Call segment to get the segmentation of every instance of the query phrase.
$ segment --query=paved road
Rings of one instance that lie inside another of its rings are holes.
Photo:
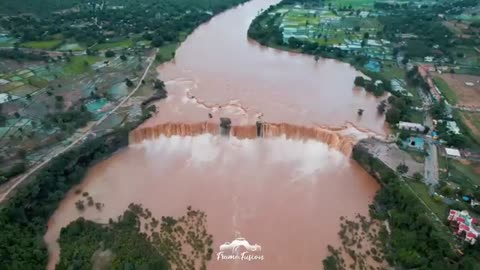
[[[429,154],[425,157],[424,172],[424,179],[425,183],[429,186],[430,191],[433,191],[433,188],[437,185],[439,181],[438,172],[438,163],[437,146],[433,142],[432,138],[426,136],[425,141],[427,148],[427,154]],[[424,125],[429,127],[431,131],[433,129],[433,121],[431,115],[427,110],[424,120]],[[423,93],[421,89],[418,89],[422,98],[424,102],[424,106],[430,107],[432,101],[428,96]]]
[[[438,163],[437,146],[433,143],[431,139],[426,139],[427,149],[428,156],[425,157],[425,168],[424,177],[426,184],[430,186],[430,188],[432,188],[437,185],[439,181],[438,172]]]
[[[73,147],[80,142],[84,141],[88,136],[91,132],[93,128],[101,124],[106,118],[112,114],[122,106],[131,96],[135,94],[142,84],[142,80],[143,81],[147,75],[155,59],[158,49],[151,56],[147,58],[148,65],[133,91],[128,95],[114,108],[95,123],[88,128],[82,135],[71,143],[60,150],[56,152],[54,152],[42,162],[32,168],[24,174],[12,180],[5,184],[9,186],[7,190],[1,195],[0,200],[1,204],[8,196],[12,192],[31,175],[48,163],[54,158],[64,153]]]

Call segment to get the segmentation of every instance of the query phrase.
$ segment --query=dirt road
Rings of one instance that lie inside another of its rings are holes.
[[[59,151],[54,152],[43,161],[27,171],[26,173],[15,178],[4,184],[0,188],[0,190],[5,189],[5,191],[1,194],[0,199],[0,204],[21,184],[33,174],[38,170],[48,163],[54,158],[64,153],[79,143],[84,141],[90,133],[94,127],[96,127],[104,121],[112,114],[116,112],[120,107],[124,105],[127,100],[136,93],[141,86],[143,81],[147,75],[151,67],[154,62],[158,49],[151,55],[147,59],[148,65],[144,72],[142,76],[139,80],[135,88],[116,106],[95,123],[88,128],[81,136],[65,147]],[[4,185],[7,188],[3,188]]]

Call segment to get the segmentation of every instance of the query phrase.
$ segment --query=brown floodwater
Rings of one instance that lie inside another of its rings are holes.
[[[212,270],[235,269],[319,269],[323,258],[327,255],[327,245],[339,246],[338,234],[341,215],[351,217],[358,213],[365,215],[378,187],[374,179],[347,157],[353,141],[365,135],[367,130],[381,135],[385,134],[383,117],[376,114],[377,99],[353,87],[353,80],[359,73],[347,64],[332,60],[314,61],[312,57],[262,47],[246,38],[246,33],[250,22],[260,11],[279,0],[254,0],[246,4],[220,14],[193,32],[177,51],[175,60],[158,67],[160,78],[166,82],[169,98],[157,103],[158,113],[132,133],[130,146],[90,169],[84,181],[69,193],[51,218],[45,238],[50,254],[48,269],[53,269],[59,258],[58,236],[61,229],[80,216],[103,223],[122,214],[130,203],[140,203],[157,217],[183,215],[189,205],[206,212],[209,233],[213,234],[214,259],[207,266]],[[263,256],[263,260],[216,260],[221,245],[241,236],[262,249],[251,253]],[[101,212],[92,207],[80,213],[74,205],[81,197],[72,191],[78,188],[89,193],[95,201],[105,205]],[[219,117],[231,117],[233,125],[230,138],[220,136],[215,128]],[[256,140],[254,123],[260,119],[269,123],[264,130],[267,136]],[[356,115],[359,108],[366,110],[361,118]]]
[[[384,117],[377,114],[378,99],[362,90],[354,88],[354,77],[361,74],[348,64],[329,59],[321,59],[317,62],[310,56],[265,47],[247,39],[247,31],[250,24],[259,11],[279,1],[277,0],[255,0],[219,15],[193,32],[177,51],[175,61],[157,67],[161,78],[167,83],[169,95],[166,101],[162,101],[157,117],[147,121],[146,126],[169,121],[203,121],[208,119],[208,113],[212,113],[213,117],[229,116],[234,120],[234,124],[252,124],[260,115],[264,121],[277,123],[284,122],[295,124],[339,126],[349,123],[380,133],[385,132]],[[363,117],[358,117],[357,112],[359,108],[364,109]]]
[[[45,237],[53,256],[50,262],[54,263],[58,254],[58,247],[55,242],[61,228],[80,216],[102,223],[121,214],[131,202],[141,203],[157,217],[168,215],[178,216],[184,214],[188,205],[204,210],[207,215],[208,231],[214,235],[213,249],[216,255],[221,244],[232,241],[238,236],[244,237],[252,244],[260,244],[264,261],[225,261],[214,259],[207,265],[211,269],[318,269],[326,252],[326,245],[338,245],[339,216],[353,216],[357,213],[367,214],[368,205],[378,187],[371,177],[343,154],[330,148],[324,143],[312,140],[293,140],[280,137],[264,139],[237,139],[205,134],[193,137],[185,136],[161,137],[132,146],[92,168],[84,181],[78,188],[89,193],[94,200],[106,204],[100,212],[93,207],[89,208],[80,215],[74,204],[81,196],[70,193],[50,220],[49,229]]]

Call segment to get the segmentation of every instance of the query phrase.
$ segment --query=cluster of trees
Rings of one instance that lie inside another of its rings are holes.
[[[385,10],[400,9],[408,8],[409,4],[413,4],[412,2],[408,3],[404,3],[386,2],[375,2],[374,4],[374,8],[377,9]]]
[[[406,186],[393,170],[389,168],[379,160],[368,153],[368,150],[361,145],[357,145],[354,149],[352,155],[354,159],[381,183],[382,187],[375,197],[374,203],[371,207],[371,215],[379,219],[389,221],[391,233],[385,244],[386,257],[390,264],[405,269],[428,269],[449,270],[478,269],[480,262],[476,259],[480,253],[480,244],[472,247],[468,245],[464,247],[463,256],[455,252],[454,239],[451,233],[447,228],[435,223],[427,210]]]
[[[61,230],[59,241],[61,252],[60,260],[56,267],[57,270],[80,269],[92,269],[95,259],[95,253],[102,251],[109,254],[101,259],[109,269],[171,269],[166,259],[159,253],[148,239],[146,234],[142,233],[139,226],[140,222],[139,216],[131,210],[128,210],[116,221],[111,220],[108,226],[96,223],[80,218],[70,224]]]
[[[400,41],[400,37],[396,35],[403,33],[413,34],[417,36],[417,38],[408,41],[405,47],[408,57],[422,57],[431,55],[437,51],[433,49],[433,45],[439,45],[439,48],[444,49],[452,46],[451,41],[454,35],[443,24],[437,13],[431,10],[419,9],[415,7],[413,8],[409,8],[407,13],[405,10],[394,10],[387,15],[379,17],[379,21],[384,25],[383,34],[387,39],[395,41]]]
[[[16,15],[20,13],[35,13],[41,15],[46,15],[53,11],[63,9],[70,8],[74,6],[77,1],[73,0],[61,0],[63,1],[51,0],[40,1],[34,0],[25,0],[20,3],[14,0],[2,0],[0,3],[0,14]]]
[[[262,13],[253,20],[248,30],[248,37],[255,40],[263,45],[273,44],[278,45],[283,45],[283,37],[282,30],[275,24],[281,17],[280,13],[273,16],[268,15],[276,6],[270,6],[266,11]]]
[[[376,86],[374,81],[372,80],[367,80],[362,76],[357,76],[354,81],[355,86],[362,87],[368,92],[372,93],[376,96],[381,96],[383,95],[385,90],[383,81],[380,81]]]
[[[5,182],[9,179],[26,171],[26,162],[22,160],[15,163],[12,166],[5,170],[0,170],[0,184],[4,183]]]
[[[48,253],[43,240],[43,236],[46,230],[47,222],[68,190],[82,180],[87,170],[93,163],[110,155],[121,147],[128,145],[128,133],[134,127],[126,127],[85,142],[80,146],[69,151],[55,158],[35,175],[29,183],[23,187],[19,188],[14,196],[10,198],[0,210],[0,264],[2,269],[44,269],[47,263]]]
[[[410,107],[412,103],[412,99],[407,97],[401,96],[395,96],[393,95],[388,98],[389,109],[386,112],[386,121],[390,124],[394,125],[398,123],[400,121],[405,121],[409,122],[410,120],[410,116],[409,114],[411,111]]]
[[[411,70],[407,71],[406,76],[406,80],[408,84],[417,87],[421,87],[421,89],[425,91],[428,95],[430,92],[430,86],[423,78],[419,72],[418,67],[419,66],[414,66]]]
[[[45,127],[52,127],[52,125],[61,129],[65,131],[73,131],[79,128],[84,127],[87,123],[93,119],[93,115],[88,111],[83,104],[78,110],[74,108],[64,112],[57,112],[53,114],[48,114],[42,122]]]
[[[92,1],[85,4],[76,5],[77,1],[67,1],[71,7],[76,6],[78,9],[51,14],[49,16],[39,17],[24,14],[20,16],[5,17],[0,20],[0,25],[10,31],[12,35],[23,41],[49,40],[58,38],[59,34],[66,39],[72,39],[90,46],[95,43],[103,43],[109,40],[114,40],[119,37],[128,38],[133,34],[137,36],[143,35],[144,39],[152,40],[153,46],[160,46],[165,42],[178,42],[180,32],[190,32],[197,26],[211,18],[215,14],[235,5],[241,4],[247,0],[228,0],[224,1],[216,0],[170,0],[156,1],[150,0],[136,1],[132,0],[126,1]],[[110,8],[110,6],[120,6],[124,8]]]
[[[37,61],[48,61],[50,57],[46,54],[38,53],[26,52],[26,51],[15,48],[14,49],[8,50],[9,49],[0,50],[0,59],[22,60]]]
[[[155,90],[155,92],[152,97],[142,102],[142,107],[145,107],[152,102],[155,101],[163,99],[167,97],[168,93],[166,90],[165,84],[162,80],[158,79],[155,79],[153,83],[153,87]],[[151,112],[155,112],[156,111],[148,110],[150,111],[146,110],[149,116]]]

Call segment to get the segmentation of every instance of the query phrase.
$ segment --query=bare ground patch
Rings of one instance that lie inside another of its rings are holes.
[[[480,113],[472,113],[462,112],[458,114],[460,115],[464,124],[468,127],[475,137],[479,137],[480,139]]]
[[[443,74],[439,76],[449,85],[449,86],[455,93],[458,100],[458,105],[468,107],[480,108],[480,76],[467,75],[459,74]],[[472,83],[473,86],[466,85],[466,83]]]

